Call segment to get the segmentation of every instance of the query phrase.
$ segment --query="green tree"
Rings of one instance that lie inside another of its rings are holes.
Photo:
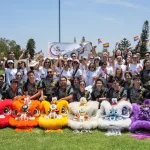
[[[141,37],[140,35],[140,40],[135,49],[137,52],[137,50],[140,45],[140,53],[142,58],[144,58],[145,53],[148,51],[147,44],[146,44],[148,40],[149,36],[149,22],[146,20],[144,23],[142,30]]]
[[[131,45],[130,41],[125,38],[118,44],[118,49],[122,51],[127,50],[127,51],[132,48],[130,47]]]
[[[29,51],[30,55],[31,55],[31,59],[33,59],[35,51],[35,43],[34,39],[30,38],[32,39],[29,39],[26,46],[26,50]]]
[[[14,51],[15,57],[17,60],[21,54],[20,47],[21,46],[17,44],[16,41],[12,40],[9,40],[5,38],[0,38],[0,52],[1,58],[5,56],[6,58],[8,56],[8,52],[11,50]]]

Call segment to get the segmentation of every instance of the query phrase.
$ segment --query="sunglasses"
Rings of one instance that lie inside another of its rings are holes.
[[[77,56],[73,56],[71,57],[75,57]]]
[[[48,71],[47,73],[52,73],[52,71]]]
[[[73,62],[74,64],[78,64],[78,62]]]
[[[86,85],[84,84],[79,84],[82,85]]]

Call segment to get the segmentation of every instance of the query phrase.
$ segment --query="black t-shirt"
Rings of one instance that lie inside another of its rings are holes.
[[[150,81],[150,70],[143,69],[140,73],[141,75],[141,80],[144,87],[146,88],[149,84],[148,82]]]
[[[111,102],[112,97],[113,98],[117,98],[118,101],[122,99],[123,98],[127,98],[127,90],[126,90],[122,87],[120,87],[120,89],[116,91],[116,90],[113,89],[115,88],[110,88],[107,93],[106,96],[106,98],[109,98]]]
[[[6,97],[4,98],[8,99],[12,99],[17,96],[22,96],[23,95],[23,91],[22,88],[18,87],[14,92],[11,88],[11,87],[7,89],[6,92]]]
[[[38,90],[43,89],[43,85],[42,81],[35,81],[32,85],[28,80],[24,85],[24,92],[28,92],[28,95],[31,96],[35,95],[38,91]]]
[[[95,88],[92,89],[91,98],[92,100],[96,100],[97,98],[101,98],[106,97],[106,96],[108,89],[104,87],[100,90],[100,91]]]
[[[3,83],[1,87],[0,88],[0,95],[1,99],[4,99],[6,96],[6,92],[9,87],[10,86],[6,83]]]
[[[56,95],[58,99],[58,100],[65,97],[69,96],[73,94],[73,88],[70,86],[65,87],[67,88],[63,88],[59,86],[56,91]]]
[[[140,87],[139,89],[135,89],[134,86],[130,88],[127,90],[127,97],[130,101],[132,103],[142,104],[145,98],[146,98],[147,90],[144,89],[146,88]]]
[[[126,81],[124,81],[121,86],[124,87],[125,90],[127,90],[127,89],[132,87],[133,85],[133,81],[130,82],[132,83],[130,83]]]
[[[47,78],[43,80],[43,87],[44,95],[49,95],[51,97],[55,97],[56,95],[57,84],[57,80],[52,79],[52,80],[48,78]]]
[[[85,90],[86,91],[82,92],[79,90],[78,90],[74,92],[73,95],[73,101],[78,101],[79,102],[81,97],[85,97],[87,100],[87,101],[91,99],[91,95],[89,91]]]

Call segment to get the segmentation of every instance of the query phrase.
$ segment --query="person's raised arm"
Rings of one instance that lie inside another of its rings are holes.
[[[97,57],[96,48],[98,46],[93,46],[92,49],[92,53],[94,57]]]

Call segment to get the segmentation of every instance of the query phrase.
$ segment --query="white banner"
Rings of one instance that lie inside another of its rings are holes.
[[[48,52],[50,56],[50,57],[55,58],[57,58],[58,54],[65,55],[63,54],[67,54],[69,58],[70,57],[72,56],[70,56],[72,52],[75,52],[77,55],[79,50],[80,52],[80,56],[87,56],[88,58],[88,55],[92,49],[92,47],[90,43],[89,42],[85,42],[81,45],[76,43],[61,43],[55,42],[53,43],[49,43],[48,46]]]

